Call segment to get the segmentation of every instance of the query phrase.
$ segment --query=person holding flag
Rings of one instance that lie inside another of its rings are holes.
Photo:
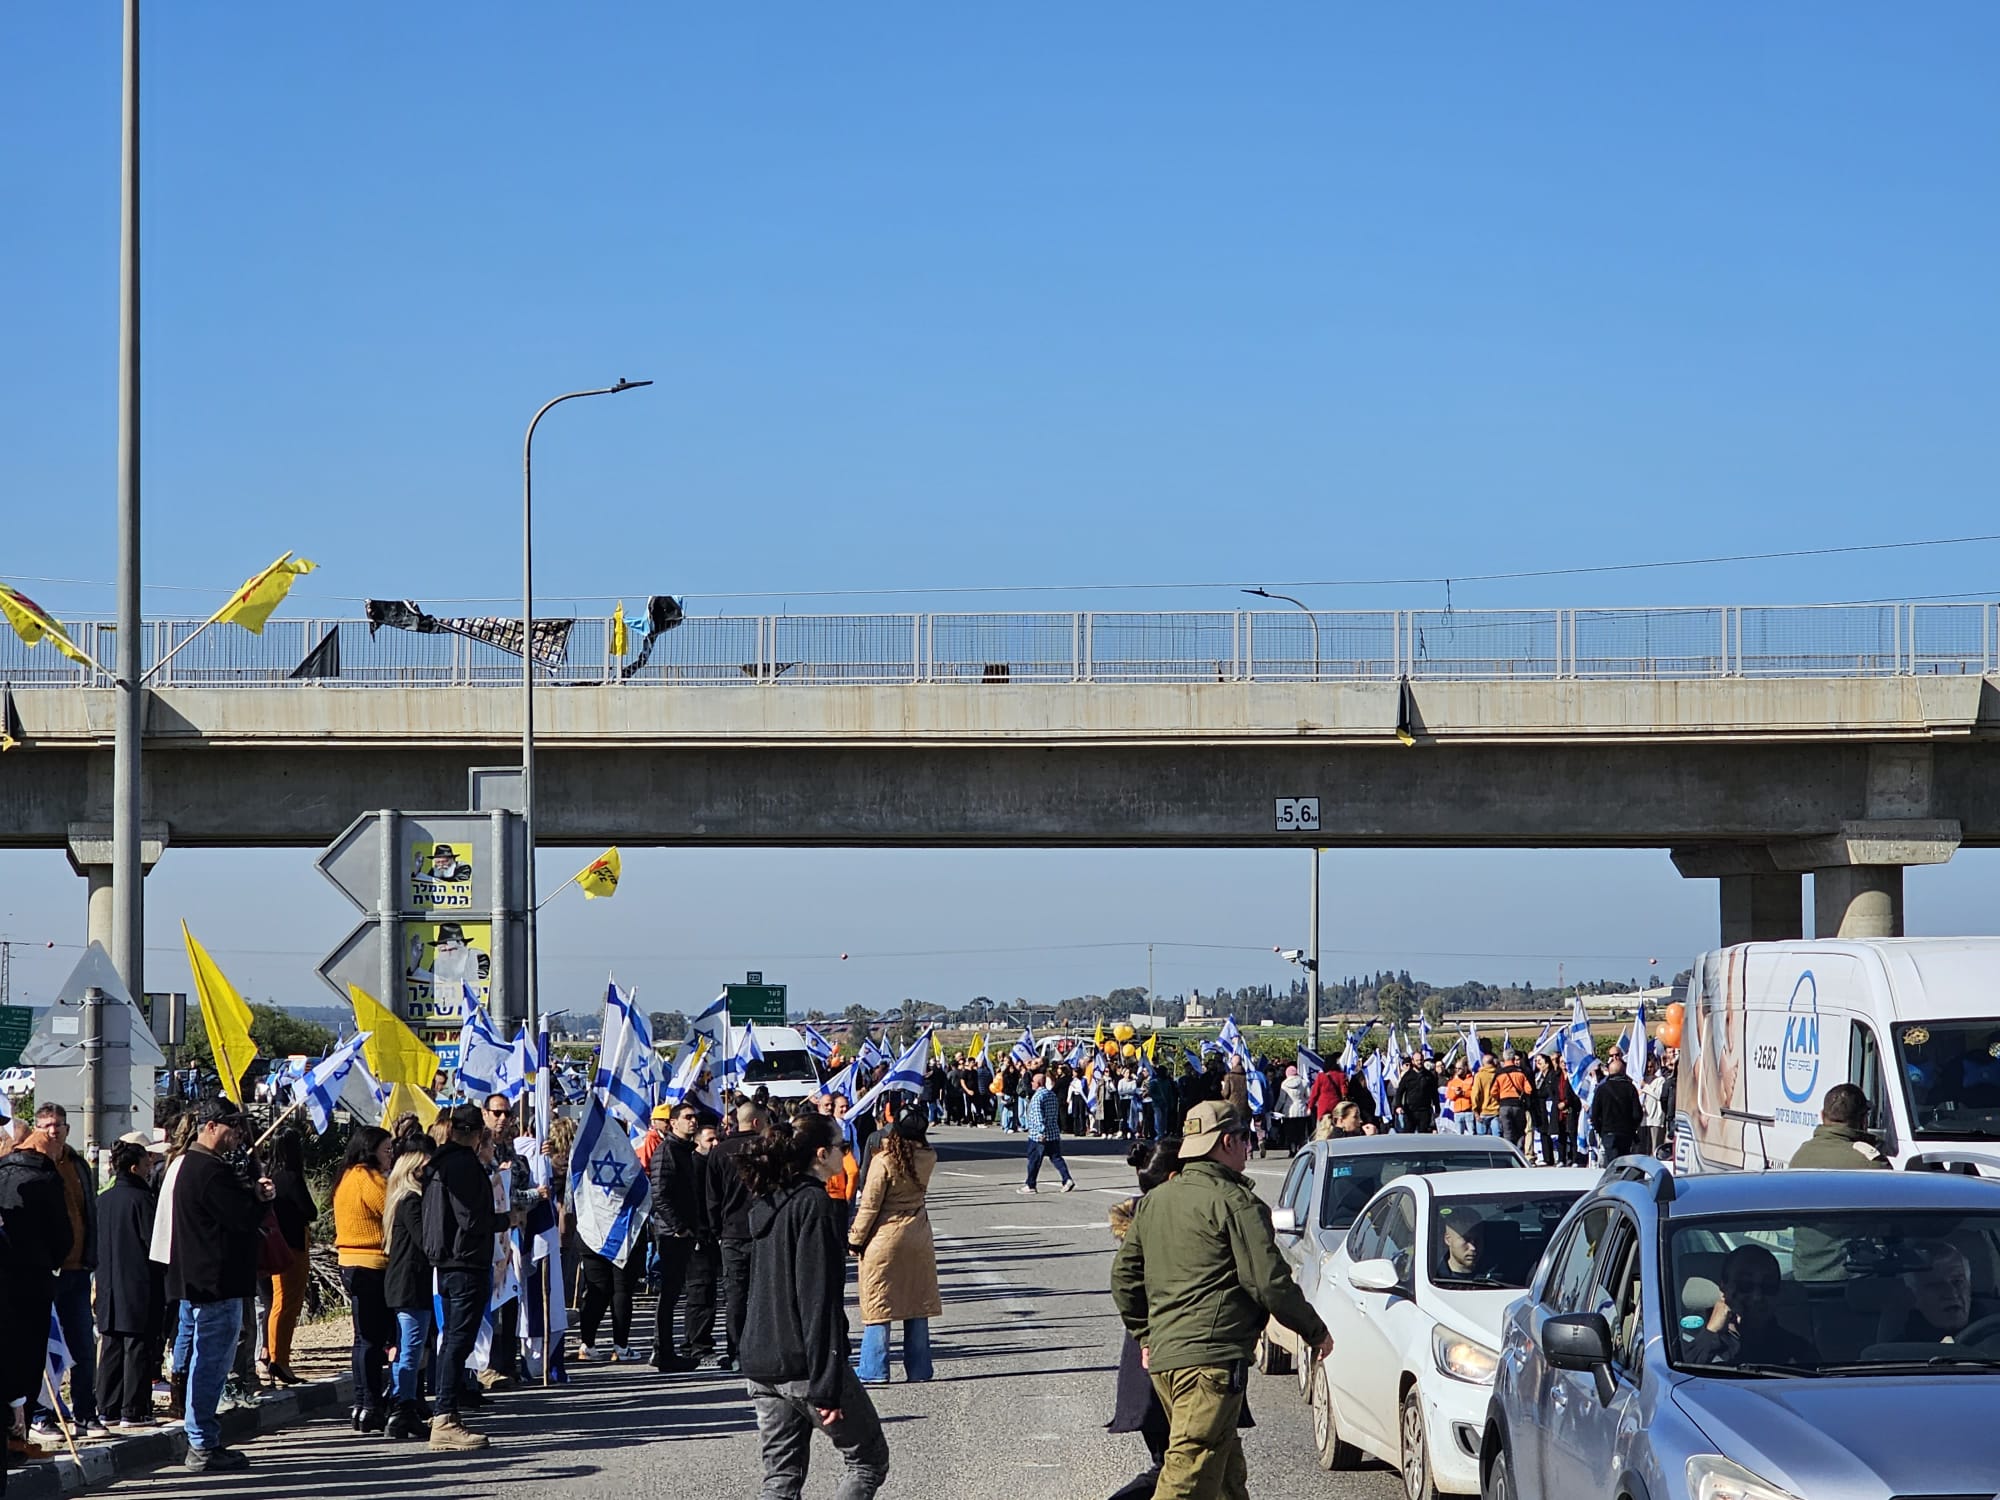
[[[699,1117],[695,1105],[683,1099],[669,1108],[668,1133],[654,1152],[649,1171],[652,1201],[651,1226],[659,1279],[652,1364],[663,1373],[692,1371],[698,1367],[699,1359],[677,1349],[674,1340],[674,1313],[683,1293],[688,1267],[698,1240],[706,1231],[707,1162],[695,1153],[694,1141]]]

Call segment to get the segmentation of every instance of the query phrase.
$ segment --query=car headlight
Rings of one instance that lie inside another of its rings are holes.
[[[1437,1326],[1432,1331],[1432,1346],[1435,1363],[1440,1372],[1452,1378],[1475,1384],[1490,1384],[1494,1380],[1498,1357],[1495,1351],[1473,1339],[1442,1326]]]
[[[1719,1455],[1709,1454],[1691,1457],[1685,1467],[1691,1500],[1798,1500],[1797,1496]]]

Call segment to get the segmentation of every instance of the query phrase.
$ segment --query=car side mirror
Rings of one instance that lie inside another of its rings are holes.
[[[1290,1208],[1278,1208],[1271,1211],[1272,1228],[1275,1234],[1296,1237],[1304,1232],[1298,1222],[1296,1211]]]
[[[1611,1332],[1606,1318],[1598,1312],[1552,1315],[1543,1324],[1540,1336],[1541,1349],[1551,1368],[1593,1373],[1600,1401],[1608,1403],[1616,1392],[1610,1369],[1612,1357]]]
[[[1395,1265],[1389,1259],[1371,1259],[1353,1263],[1348,1272],[1348,1280],[1351,1286],[1359,1290],[1377,1292],[1393,1292],[1399,1287],[1400,1281]]]

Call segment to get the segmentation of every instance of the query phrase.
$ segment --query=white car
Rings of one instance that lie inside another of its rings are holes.
[[[1409,1500],[1428,1500],[1434,1493],[1477,1494],[1481,1488],[1479,1453],[1507,1307],[1524,1293],[1551,1237],[1574,1203],[1602,1179],[1595,1169],[1566,1168],[1407,1175],[1388,1184],[1367,1204],[1307,1295],[1333,1335],[1332,1358],[1311,1363],[1307,1377],[1315,1443],[1323,1468],[1351,1467],[1364,1452],[1399,1467]]]
[[[1501,1137],[1419,1133],[1395,1133],[1312,1142],[1294,1156],[1273,1209],[1284,1229],[1277,1241],[1300,1289],[1311,1299],[1324,1276],[1326,1264],[1339,1249],[1351,1225],[1382,1186],[1412,1173],[1444,1173],[1526,1167],[1526,1160]],[[1310,1366],[1298,1337],[1273,1320],[1256,1350],[1255,1363],[1264,1374],[1282,1374],[1296,1367],[1302,1399],[1310,1394]]]

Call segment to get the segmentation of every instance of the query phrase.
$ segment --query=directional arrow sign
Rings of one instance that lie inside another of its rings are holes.
[[[317,968],[316,972],[337,994],[344,1005],[348,1002],[348,986],[355,985],[400,1013],[400,995],[395,992],[383,993],[385,972],[383,946],[394,931],[394,925],[365,920],[356,926],[350,933]]]
[[[382,885],[383,838],[382,833],[384,819],[380,813],[368,813],[358,818],[329,845],[316,861],[317,868],[363,912],[378,911]],[[371,983],[379,983],[379,978],[371,978]]]

